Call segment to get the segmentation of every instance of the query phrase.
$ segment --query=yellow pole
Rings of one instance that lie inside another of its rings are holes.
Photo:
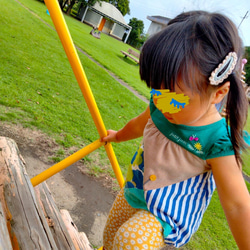
[[[112,156],[116,154],[114,153],[112,145],[109,143],[108,143],[104,146],[106,151],[111,164],[114,172],[116,176],[118,182],[121,188],[123,187],[124,181],[122,174],[120,172],[120,168],[117,160],[116,157],[114,157]],[[117,166],[119,167],[116,167]]]
[[[85,73],[82,66],[74,45],[67,26],[61,11],[59,4],[57,0],[45,0],[46,5],[48,9],[53,22],[56,29],[65,51],[74,73],[80,88],[87,104],[95,124],[99,134],[101,138],[102,137],[106,136],[107,132],[102,119],[90,87]],[[111,146],[106,146],[105,149],[107,153],[119,184],[121,188],[124,182],[122,174],[118,163],[111,144],[107,143]]]
[[[105,144],[104,142],[100,142],[100,140],[97,140],[80,150],[51,167],[34,177],[31,180],[32,185],[35,186],[39,184],[52,176],[57,173],[64,169],[83,158],[85,156],[97,149]]]
[[[98,131],[101,137],[106,136],[106,130],[103,123],[97,106],[95,101],[91,90],[85,73],[82,67],[81,63],[74,45],[69,32],[68,28],[61,11],[59,4],[57,0],[45,0],[46,5],[49,11],[51,17],[60,39],[72,68],[80,88],[85,99]]]

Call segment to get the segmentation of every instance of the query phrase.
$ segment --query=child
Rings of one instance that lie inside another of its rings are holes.
[[[110,142],[120,142],[143,136],[143,141],[131,162],[124,187],[118,195],[110,211],[104,231],[103,241],[105,250],[118,249],[159,249],[168,244],[176,247],[180,247],[188,242],[201,223],[202,217],[210,201],[213,191],[217,188],[220,200],[233,235],[240,249],[250,249],[250,198],[241,171],[241,150],[246,148],[244,140],[249,140],[249,136],[242,130],[246,121],[248,108],[246,97],[240,80],[243,49],[236,27],[228,18],[220,14],[201,11],[194,11],[181,14],[172,20],[166,28],[149,39],[142,48],[140,59],[140,76],[152,90],[152,94],[149,106],[142,114],[128,122],[123,128],[118,131],[108,130],[108,136],[100,140]],[[222,118],[215,105],[219,103],[226,98],[226,118]]]

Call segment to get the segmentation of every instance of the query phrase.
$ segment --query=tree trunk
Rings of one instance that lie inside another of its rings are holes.
[[[72,9],[75,3],[75,0],[73,0],[71,1],[66,13],[69,15],[70,15]]]

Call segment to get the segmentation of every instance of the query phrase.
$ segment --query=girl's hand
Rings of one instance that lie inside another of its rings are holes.
[[[136,117],[132,119],[122,128],[118,131],[110,130],[107,131],[108,135],[100,139],[101,142],[121,142],[131,140],[142,136],[145,127],[147,122],[150,117],[150,111],[149,106],[148,106],[145,111]]]
[[[117,131],[111,130],[107,130],[108,134],[107,136],[100,139],[102,143],[103,142],[118,142],[116,135],[117,135]]]

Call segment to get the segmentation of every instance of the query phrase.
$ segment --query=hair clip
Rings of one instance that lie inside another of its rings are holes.
[[[220,63],[216,69],[212,72],[210,77],[209,78],[210,84],[213,85],[218,85],[224,81],[233,71],[237,62],[237,56],[236,52],[230,52],[225,58],[222,63]]]

